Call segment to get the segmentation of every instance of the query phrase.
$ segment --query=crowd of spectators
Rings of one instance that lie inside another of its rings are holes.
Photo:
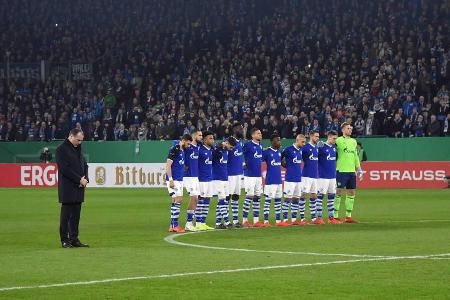
[[[93,67],[92,80],[60,79],[49,75],[43,80],[0,77],[0,141],[51,140],[65,138],[70,128],[81,127],[85,133],[85,140],[137,140],[174,139],[197,128],[215,132],[218,138],[228,136],[232,122],[241,122],[248,137],[251,127],[261,128],[265,139],[276,129],[283,138],[292,138],[298,133],[308,134],[310,130],[318,130],[323,134],[331,130],[339,130],[340,122],[351,121],[356,136],[383,135],[393,137],[449,136],[450,115],[449,102],[450,73],[450,3],[446,1],[299,0],[199,1],[174,0],[170,1],[150,0],[20,1],[0,2],[0,62],[29,63],[44,61],[48,64],[64,62],[90,63]]]

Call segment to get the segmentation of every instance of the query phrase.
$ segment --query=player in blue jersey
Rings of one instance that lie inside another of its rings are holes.
[[[242,227],[264,227],[264,223],[259,222],[260,204],[260,197],[262,190],[262,174],[261,170],[262,158],[262,147],[260,143],[262,139],[262,135],[260,130],[254,127],[251,131],[252,140],[246,143],[243,148],[243,153],[245,161],[244,180],[244,188],[246,195],[243,207],[243,220]],[[248,221],[248,217],[250,206],[253,202],[253,226]]]
[[[319,201],[317,201],[317,191],[318,169],[318,148],[317,144],[320,137],[318,131],[314,130],[310,132],[310,136],[309,143],[305,145],[302,149],[302,159],[304,163],[302,174],[302,196],[301,201],[304,202],[309,195],[310,199],[311,224],[319,225],[324,223],[322,217],[322,203]]]
[[[281,145],[281,137],[277,134],[273,134],[271,137],[271,147],[270,147],[263,151],[263,160],[266,164],[266,171],[264,191],[265,198],[264,207],[264,227],[270,227],[269,219],[271,199],[274,199],[274,206],[276,218],[276,226],[284,226],[288,225],[281,221],[281,210],[282,186],[281,161],[281,153],[280,149]]]
[[[200,145],[203,137],[201,130],[194,130],[192,133],[192,142],[190,146],[185,151],[185,162],[183,182],[184,187],[187,191],[190,197],[190,201],[188,205],[187,212],[187,221],[185,227],[185,231],[197,231],[196,227],[193,224],[193,218],[194,214],[197,204],[199,193],[198,168],[198,157]]]
[[[282,226],[299,225],[306,225],[307,223],[304,219],[304,202],[302,207],[298,200],[301,196],[302,188],[301,190],[302,173],[301,168],[302,152],[301,148],[305,145],[305,136],[301,134],[296,136],[296,140],[294,144],[284,149],[282,156],[282,164],[286,169],[284,188],[284,192],[285,198],[283,204],[283,222]],[[291,217],[292,223],[289,219],[289,205],[291,205]],[[297,220],[297,215],[300,208],[301,220]]]
[[[213,133],[209,131],[203,132],[203,145],[199,149],[199,154],[198,163],[199,173],[198,177],[199,181],[199,191],[200,193],[197,205],[196,214],[196,230],[211,230],[215,228],[206,225],[206,221],[209,211],[210,199],[213,195],[212,176],[212,169],[213,153],[214,137]]]
[[[168,189],[169,194],[172,198],[171,213],[171,221],[170,225],[169,232],[182,233],[186,231],[179,226],[178,222],[183,192],[184,159],[184,152],[190,145],[192,141],[192,137],[189,135],[184,135],[179,143],[171,148],[168,155],[166,163],[166,181]]]
[[[341,222],[334,218],[334,200],[336,192],[336,154],[337,154],[335,145],[338,134],[334,131],[330,131],[327,135],[327,139],[326,143],[319,145],[318,162],[319,179],[318,180],[318,200],[321,204],[325,195],[328,195],[327,203],[328,217],[328,223],[333,224],[340,224]]]
[[[242,152],[243,144],[242,140],[243,138],[243,126],[239,123],[235,123],[232,128],[233,132],[233,138],[236,140],[235,145],[228,153],[228,183],[229,195],[227,200],[231,200],[231,205],[233,222],[233,226],[236,228],[242,227],[238,220],[239,210],[239,198],[241,193],[241,189],[243,172],[243,150]]]
[[[214,148],[213,157],[213,163],[212,167],[213,177],[213,187],[214,195],[218,197],[218,201],[216,209],[216,229],[229,229],[233,227],[229,219],[228,202],[226,198],[228,195],[228,171],[227,167],[228,163],[228,151],[232,149],[235,145],[236,141],[234,137],[230,137],[223,142],[219,145]]]

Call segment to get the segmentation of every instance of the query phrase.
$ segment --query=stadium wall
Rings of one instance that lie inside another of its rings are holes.
[[[421,138],[397,139],[389,138],[364,138],[358,139],[362,144],[368,156],[368,161],[391,161],[395,162],[408,161],[418,162],[437,161],[450,161],[450,138],[428,138]],[[88,162],[95,163],[160,163],[165,161],[169,147],[172,145],[172,141],[146,141],[138,142],[134,141],[116,142],[95,142],[87,141],[83,143],[83,148]],[[40,153],[44,147],[48,147],[54,155],[56,147],[62,142],[4,142],[0,144],[0,163],[28,163],[39,162]],[[283,147],[292,144],[294,140],[283,140]],[[263,142],[264,146],[268,146],[270,141],[264,140]]]
[[[448,184],[445,177],[450,175],[450,138],[385,139],[367,138],[360,140],[368,154],[369,161],[363,163],[362,167],[365,173],[363,180],[358,182],[358,186],[362,188],[447,188]],[[172,145],[172,141],[150,141],[142,142],[131,141],[127,142],[84,142],[83,147],[89,163],[90,187],[156,188],[165,186],[165,161],[168,149]],[[57,167],[55,163],[46,164],[38,163],[40,153],[43,147],[48,147],[53,154],[60,142],[45,143],[41,142],[14,142],[10,143],[0,143],[0,187],[57,187]],[[294,140],[283,140],[283,146],[290,145]],[[265,167],[263,163],[263,178],[265,175]],[[268,141],[264,141],[264,145],[268,146]]]

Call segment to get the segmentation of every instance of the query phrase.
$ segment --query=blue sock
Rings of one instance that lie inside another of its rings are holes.
[[[310,207],[311,218],[312,220],[316,218],[316,199],[314,198],[310,198],[310,203],[309,207]]]
[[[327,206],[328,214],[328,218],[334,218],[334,202],[335,194],[328,194]]]
[[[323,200],[323,196],[324,198],[323,194],[319,194],[316,202],[316,206],[317,216],[318,218],[322,218],[323,216],[322,210]]]
[[[288,221],[288,217],[290,201],[285,199],[283,203],[283,209],[282,207],[283,213],[283,217],[284,221]]]
[[[264,221],[267,222],[269,221],[270,210],[271,200],[270,198],[266,196],[265,198],[264,207]]]
[[[253,200],[253,223],[259,222],[260,206],[260,197],[256,196],[255,196]]]
[[[204,223],[203,220],[203,205],[204,201],[202,197],[199,197],[197,205],[195,215],[197,224],[198,223]]]
[[[220,199],[219,198],[216,208],[216,225],[220,225],[222,222],[222,217],[223,208],[222,208],[224,205],[224,200]]]
[[[247,196],[245,199],[243,207],[243,217],[244,221],[247,221],[249,212],[250,206],[251,205],[253,196]]]
[[[297,199],[292,199],[291,210],[291,215],[292,221],[296,221],[299,208],[299,200]]]
[[[171,208],[171,227],[177,227],[178,225],[178,221],[179,217],[180,209],[181,204],[179,203],[173,202]]]
[[[194,211],[195,210],[187,210],[187,222],[191,222],[193,221]]]
[[[303,220],[305,219],[305,212],[306,200],[302,197],[301,199],[300,197],[299,203],[300,219]]]
[[[276,218],[276,221],[281,221],[281,199],[279,198],[275,198],[275,202],[274,206]]]
[[[231,224],[230,223],[229,216],[228,201],[225,199],[223,199],[222,212],[221,212],[223,220],[224,220],[225,225]]]

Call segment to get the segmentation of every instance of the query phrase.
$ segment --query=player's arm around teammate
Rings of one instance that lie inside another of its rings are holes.
[[[305,225],[304,217],[305,203],[298,200],[300,199],[302,190],[302,171],[301,166],[302,156],[302,152],[301,148],[305,145],[305,136],[301,134],[296,136],[296,140],[294,144],[284,149],[282,156],[283,160],[283,165],[286,169],[285,179],[283,191],[285,198],[282,206],[283,216],[283,226],[298,225]],[[292,205],[291,210],[291,221],[289,221],[289,206]],[[300,209],[301,220],[297,220],[297,214]]]
[[[271,225],[269,221],[271,201],[271,199],[274,199],[274,206],[276,218],[276,226],[286,226],[281,220],[281,209],[282,187],[281,164],[281,153],[280,149],[281,145],[281,137],[277,134],[273,134],[271,137],[271,147],[267,148],[263,153],[263,160],[266,164],[266,171],[264,191],[265,200],[264,205],[264,227],[270,227]]]
[[[186,149],[185,154],[185,164],[183,182],[184,187],[188,193],[190,197],[190,201],[188,205],[187,212],[187,221],[185,226],[185,230],[193,232],[197,231],[197,230],[193,223],[194,214],[197,206],[199,191],[198,168],[198,162],[199,150],[202,140],[203,136],[201,130],[194,130],[191,135],[192,137],[192,142],[190,146]]]
[[[322,202],[317,201],[317,197],[318,165],[318,148],[317,144],[319,140],[320,136],[318,131],[310,131],[310,139],[309,143],[305,145],[302,149],[302,158],[304,165],[302,173],[302,186],[303,190],[302,199],[304,199],[309,196],[310,200],[311,224],[319,225],[324,224],[322,217]]]
[[[251,131],[252,140],[246,143],[243,150],[246,166],[244,174],[244,187],[246,195],[243,207],[243,220],[242,227],[264,227],[264,223],[259,222],[260,204],[260,196],[262,192],[262,175],[261,171],[262,155],[262,147],[260,143],[262,139],[262,135],[260,130],[254,127]],[[248,221],[248,217],[251,203],[253,206],[253,226]]]
[[[232,128],[233,132],[233,136],[231,137],[235,139],[235,145],[228,153],[228,162],[227,166],[228,176],[228,194],[227,200],[231,202],[232,220],[234,228],[240,228],[242,223],[239,223],[239,200],[241,192],[242,181],[243,171],[243,146],[242,142],[243,136],[243,126],[239,123],[235,123]]]
[[[177,145],[173,146],[170,150],[167,158],[166,165],[166,181],[169,195],[172,199],[171,210],[171,220],[169,230],[169,232],[182,233],[186,231],[178,225],[179,216],[183,193],[183,185],[184,163],[184,150],[187,149],[192,141],[192,137],[186,134],[182,138]]]
[[[321,203],[326,195],[327,197],[328,224],[340,224],[340,221],[334,218],[334,202],[336,191],[336,147],[335,145],[337,137],[337,132],[333,131],[329,131],[327,135],[327,140],[325,144],[319,145],[319,168],[318,191],[318,201]]]
[[[213,161],[213,190],[218,199],[216,210],[216,229],[229,229],[233,228],[233,226],[229,219],[229,212],[227,196],[228,196],[228,155],[229,151],[235,146],[236,142],[235,137],[230,137],[224,141],[220,144],[216,146],[214,150]]]

